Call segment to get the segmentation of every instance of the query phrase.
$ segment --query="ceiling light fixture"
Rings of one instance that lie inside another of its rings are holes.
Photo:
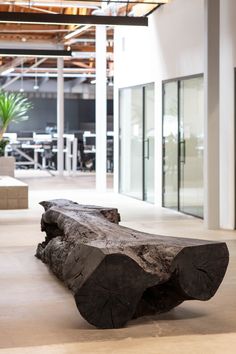
[[[21,23],[32,24],[69,25],[80,25],[84,24],[95,25],[115,25],[138,26],[148,26],[148,18],[146,17],[115,16],[104,16],[82,15],[53,14],[38,13],[16,12],[0,12],[0,23],[16,23],[23,24]]]
[[[71,51],[63,50],[58,50],[38,49],[16,49],[0,48],[0,56],[15,56],[32,57],[36,56],[37,57],[41,57],[45,58],[50,57],[71,57],[72,54]]]

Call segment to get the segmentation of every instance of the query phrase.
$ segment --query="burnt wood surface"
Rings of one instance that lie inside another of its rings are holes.
[[[118,225],[120,217],[117,209],[85,205],[81,205],[71,201],[59,199],[58,200],[44,201],[40,203],[45,209],[41,222],[41,229],[46,232],[45,241],[39,244],[35,255],[48,265],[54,274],[68,286],[73,292],[78,310],[88,322],[100,328],[116,328],[124,326],[128,320],[141,316],[166,312],[186,300],[208,300],[215,294],[226,272],[229,256],[226,244],[222,242],[216,242],[187,238],[180,238],[155,235],[141,232]]]

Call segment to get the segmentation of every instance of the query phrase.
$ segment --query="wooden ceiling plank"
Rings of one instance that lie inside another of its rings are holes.
[[[90,65],[87,64],[80,61],[73,60],[69,61],[74,65],[78,66],[82,68],[88,68],[86,69],[90,68]]]
[[[80,8],[81,6],[91,8],[96,8],[101,6],[101,1],[90,1],[84,0],[86,1],[80,0],[82,1],[72,0],[40,0],[37,1],[31,0],[32,6],[39,6],[39,3],[41,7],[46,7],[48,8],[49,6],[53,8],[66,8],[71,7],[76,8]],[[17,6],[24,5],[28,5],[30,2],[30,0],[2,0],[2,6],[5,6],[9,4],[10,3],[15,4],[16,2]],[[5,1],[5,5],[4,4]]]
[[[57,12],[48,10],[46,9],[33,6],[29,6],[31,7],[24,5],[19,5],[19,7],[24,8],[29,10],[33,10],[39,12],[51,14],[57,14]]]

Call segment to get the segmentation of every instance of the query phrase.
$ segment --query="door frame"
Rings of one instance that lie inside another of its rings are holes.
[[[234,229],[236,229],[236,68],[234,68],[234,167],[235,175],[234,182],[235,186],[234,201],[235,206],[234,221]]]
[[[145,88],[149,85],[153,85],[154,93],[155,91],[155,82],[148,82],[144,84],[135,85],[131,86],[127,86],[119,88],[118,93],[119,100],[118,104],[119,110],[118,121],[119,129],[118,127],[119,135],[119,141],[118,145],[119,157],[119,174],[118,172],[119,180],[118,189],[119,193],[126,195],[129,197],[131,197],[127,194],[121,193],[121,117],[120,113],[121,109],[120,110],[121,104],[121,90],[125,89],[140,88],[142,91],[142,189],[141,193],[142,195],[142,199],[136,198],[137,197],[132,197],[132,198],[144,201],[153,204],[153,202],[150,202],[144,199],[145,197],[145,155],[144,157],[145,149],[145,142],[144,140],[145,136],[145,132],[146,124],[145,126],[146,116],[146,109],[145,92]],[[155,122],[155,115],[153,118]],[[155,174],[154,177],[155,179]]]
[[[188,76],[183,76],[170,79],[162,81],[162,207],[166,208],[164,205],[164,193],[165,184],[164,163],[163,165],[164,157],[164,122],[165,100],[165,84],[173,82],[177,82],[177,117],[178,131],[177,135],[178,139],[177,146],[177,155],[178,153],[177,162],[178,163],[177,170],[177,190],[178,188],[177,195],[177,209],[169,208],[177,211],[187,215],[193,216],[200,219],[204,218],[190,213],[185,212],[180,209],[180,181],[181,177],[180,152],[180,85],[181,81],[194,79],[195,78],[200,78],[200,77],[204,78],[204,73],[200,73]],[[235,69],[235,79],[236,77],[236,67]],[[236,191],[235,193],[235,201],[236,199]],[[236,98],[236,92],[235,95]],[[235,85],[236,87],[236,82]],[[236,117],[236,112],[235,115]],[[235,130],[236,132],[236,127]],[[236,171],[236,166],[235,169]]]

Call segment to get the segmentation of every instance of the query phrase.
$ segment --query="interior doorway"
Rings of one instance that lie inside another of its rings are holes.
[[[149,84],[120,89],[120,170],[119,187],[120,193],[139,199],[154,203],[154,115],[154,83]]]
[[[204,111],[203,88],[203,75],[170,81],[163,83],[163,206],[177,210],[198,217],[203,218],[203,167]]]

